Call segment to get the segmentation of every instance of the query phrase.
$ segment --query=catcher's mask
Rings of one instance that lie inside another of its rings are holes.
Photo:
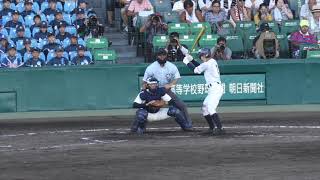
[[[159,81],[155,78],[148,78],[147,81],[147,86],[150,92],[154,92],[152,93],[156,92],[156,91],[158,87]]]

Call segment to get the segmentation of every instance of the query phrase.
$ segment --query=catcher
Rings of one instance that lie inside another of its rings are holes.
[[[170,117],[174,117],[176,121],[184,131],[192,131],[192,125],[186,120],[184,115],[179,109],[175,107],[175,103],[173,99],[167,94],[164,88],[158,88],[158,80],[155,78],[148,78],[147,81],[147,88],[139,93],[135,100],[133,104],[133,108],[137,108],[136,115],[133,123],[131,128],[131,132],[135,133],[142,134],[146,131],[146,126],[147,122],[157,121],[164,120]]]

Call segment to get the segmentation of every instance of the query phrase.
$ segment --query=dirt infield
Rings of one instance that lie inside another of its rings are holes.
[[[73,118],[64,119],[50,123],[32,122],[24,119],[25,123],[0,123],[0,180],[44,180],[48,179],[71,180],[101,180],[126,179],[130,180],[137,179],[155,180],[188,179],[209,179],[274,180],[320,180],[320,112],[310,113],[261,113],[239,114],[223,114],[222,119],[227,131],[225,136],[213,137],[203,133],[207,126],[204,120],[198,115],[193,116],[195,132],[182,132],[172,120],[153,123],[148,124],[148,132],[142,136],[128,134],[132,117],[88,118],[83,119]]]

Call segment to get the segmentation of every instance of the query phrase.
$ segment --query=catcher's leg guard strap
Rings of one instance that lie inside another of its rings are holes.
[[[214,122],[218,129],[222,129],[222,125],[219,117],[217,113],[216,113],[211,116]]]
[[[186,119],[182,111],[181,112],[178,108],[174,107],[170,107],[167,114],[172,117],[175,117],[176,122],[180,125],[182,129],[192,128],[192,124]]]
[[[215,127],[215,125],[214,125],[212,117],[209,115],[207,115],[203,117],[206,119],[206,120],[208,124],[210,129],[214,129]]]

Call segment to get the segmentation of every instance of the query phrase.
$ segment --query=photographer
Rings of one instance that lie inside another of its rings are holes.
[[[167,24],[166,24],[162,22],[162,18],[160,15],[156,14],[151,14],[147,22],[140,28],[140,32],[146,32],[146,43],[147,41],[146,52],[147,60],[149,63],[152,59],[152,53],[153,43],[152,45],[153,38],[155,35],[166,34],[168,29]]]
[[[168,52],[167,57],[168,60],[172,62],[175,61],[182,61],[185,56],[185,55],[188,51],[187,47],[185,45],[181,45],[179,39],[179,34],[177,32],[173,32],[170,34],[169,41],[169,42],[166,48],[167,52]]]
[[[226,46],[226,39],[223,37],[219,37],[217,40],[217,44],[214,48],[213,47],[211,51],[212,53],[212,57],[216,60],[230,60],[232,55],[232,53],[231,49]]]
[[[77,31],[80,37],[85,38],[83,37],[89,38],[93,37],[94,38],[98,38],[98,37],[103,35],[104,31],[104,29],[103,25],[99,23],[97,16],[95,14],[91,14],[88,19],[83,20],[82,13],[85,11],[81,10],[79,12],[81,16],[79,18],[76,22],[78,23],[76,27],[77,27]]]

